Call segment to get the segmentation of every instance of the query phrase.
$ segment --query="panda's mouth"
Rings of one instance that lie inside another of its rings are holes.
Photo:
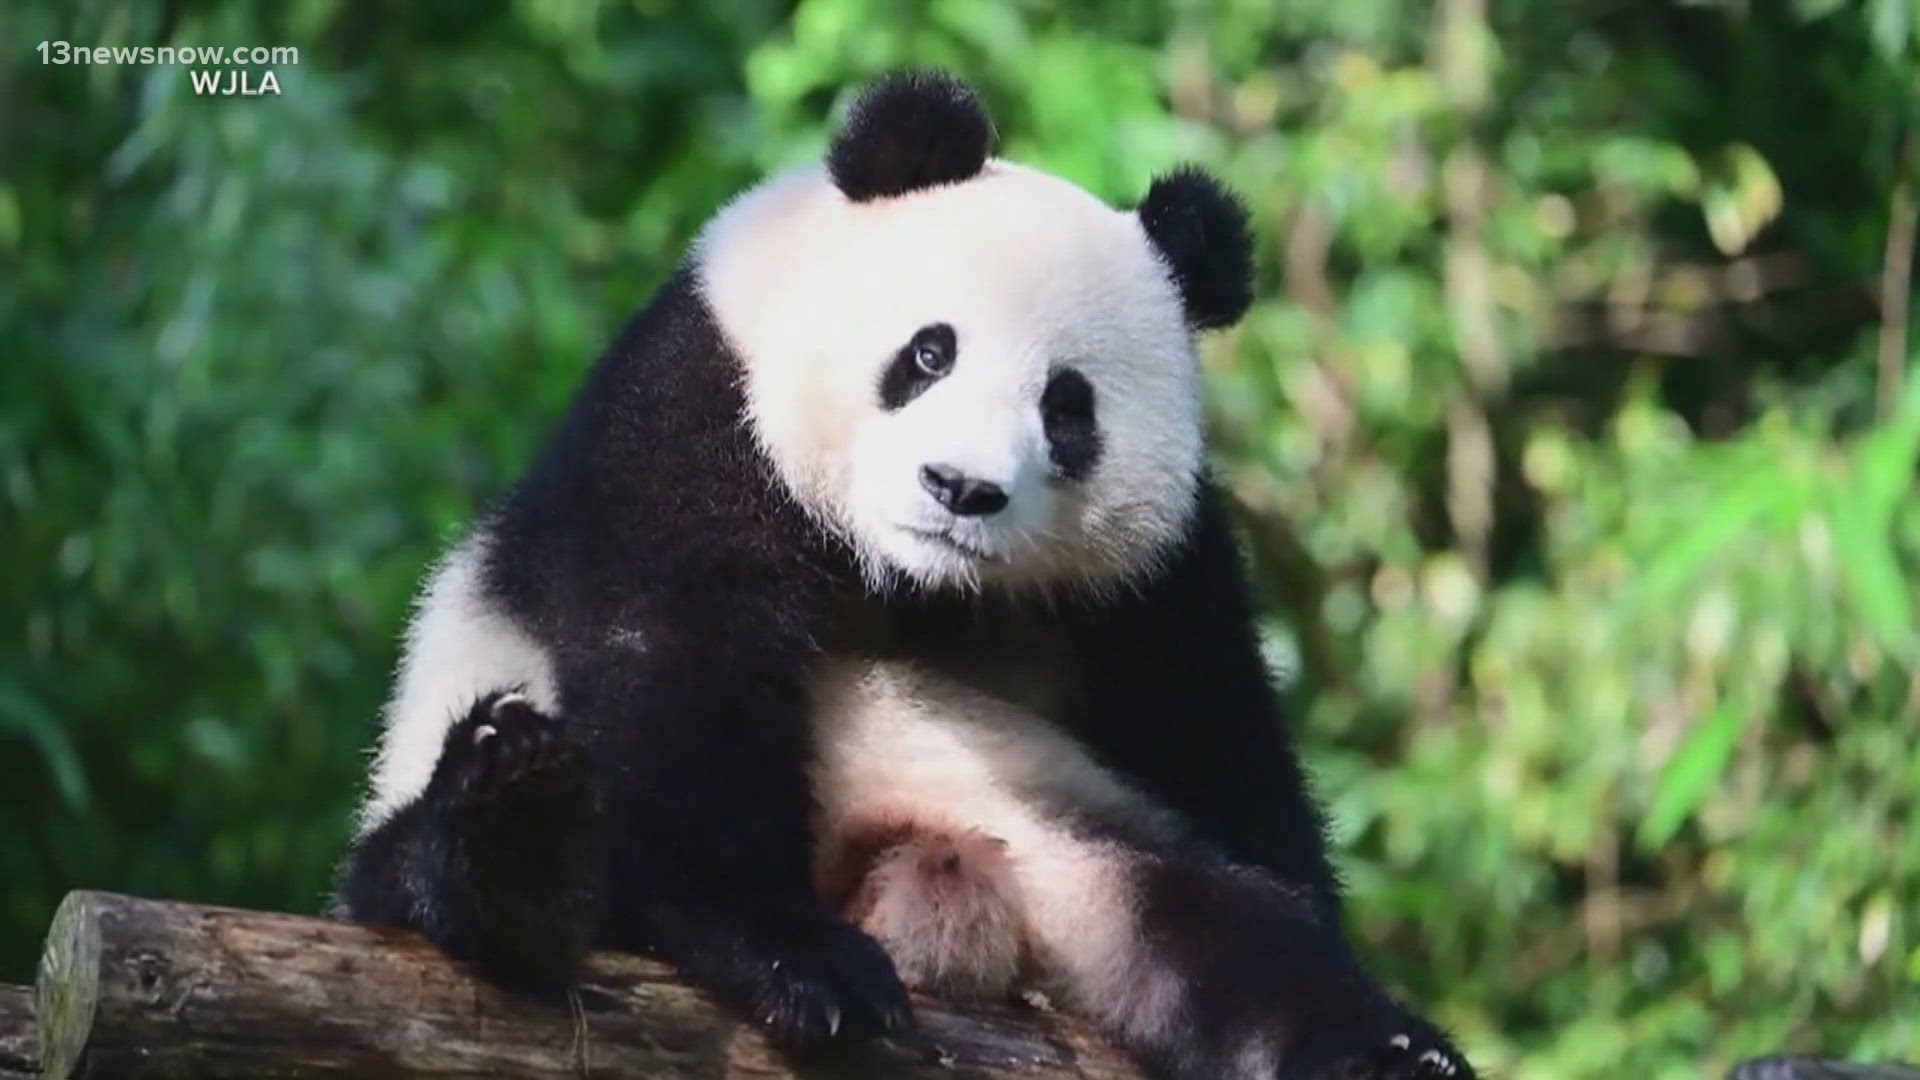
[[[923,541],[931,543],[971,559],[989,563],[999,561],[999,557],[990,552],[966,542],[949,532],[903,526],[901,530]]]

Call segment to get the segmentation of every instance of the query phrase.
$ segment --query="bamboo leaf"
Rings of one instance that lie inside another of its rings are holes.
[[[1743,707],[1731,701],[1722,703],[1691,731],[1662,770],[1647,812],[1637,832],[1637,843],[1644,849],[1653,849],[1665,844],[1692,815],[1723,772],[1739,736],[1751,714]]]
[[[1866,500],[1840,492],[1834,499],[1828,517],[1842,575],[1869,629],[1882,647],[1899,656],[1911,653],[1914,643],[1913,613],[1909,600],[1909,585],[1901,570],[1885,523],[1877,518]]]
[[[1855,498],[1878,529],[1886,528],[1900,499],[1912,488],[1915,459],[1920,456],[1920,379],[1910,380],[1891,419],[1863,438],[1853,453],[1857,481]]]
[[[0,731],[11,729],[35,744],[46,767],[63,799],[71,806],[82,807],[88,802],[87,786],[80,760],[57,717],[38,701],[14,684],[0,681]]]
[[[1872,40],[1888,63],[1898,63],[1912,44],[1910,35],[1914,27],[1914,0],[1870,0],[1868,15]]]
[[[1701,571],[1761,520],[1793,511],[1804,497],[1807,486],[1783,481],[1778,471],[1754,469],[1712,504],[1686,529],[1653,554],[1635,585],[1628,590],[1622,608],[1630,612],[1673,596],[1694,581]]]

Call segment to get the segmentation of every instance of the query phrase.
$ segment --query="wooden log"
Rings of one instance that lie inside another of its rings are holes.
[[[1920,1080],[1920,1067],[1890,1063],[1855,1063],[1786,1056],[1769,1056],[1738,1064],[1728,1073],[1727,1080]]]
[[[482,983],[417,936],[306,917],[185,904],[82,891],[69,894],[54,917],[39,970],[36,1001],[47,1077],[224,1077],[397,1076],[648,1077],[663,1080],[955,1080],[1139,1080],[1141,1074],[1084,1028],[1053,1013],[1014,1007],[962,1011],[930,1001],[918,1002],[921,1039],[844,1049],[825,1059],[798,1064],[771,1050],[757,1030],[711,1004],[662,965],[626,954],[593,955],[571,1008],[529,1001]]]
[[[41,1075],[38,1052],[37,1027],[33,1005],[33,991],[28,987],[0,984],[0,1080],[23,1080]]]

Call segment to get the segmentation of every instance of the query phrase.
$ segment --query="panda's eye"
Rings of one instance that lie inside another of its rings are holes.
[[[945,323],[934,323],[921,328],[899,349],[882,374],[879,389],[880,405],[889,412],[900,409],[953,370],[957,356],[957,337],[952,327]]]
[[[936,378],[947,374],[954,364],[953,335],[951,329],[942,323],[922,330],[916,334],[911,344],[912,355],[916,367],[923,375]]]

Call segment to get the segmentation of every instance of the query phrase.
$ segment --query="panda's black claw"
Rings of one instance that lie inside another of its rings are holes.
[[[1371,1036],[1333,1048],[1323,1039],[1317,1053],[1311,1050],[1282,1070],[1281,1077],[1305,1080],[1475,1080],[1476,1075],[1464,1056],[1439,1032],[1419,1019],[1404,1015],[1388,1026],[1393,1033],[1384,1037]]]
[[[878,1024],[881,1032],[887,1034],[906,1033],[917,1029],[916,1019],[911,1002],[903,992],[897,998],[881,1003],[878,1012]]]
[[[834,946],[840,953],[842,994],[852,1015],[850,1022],[858,1031],[868,1034],[888,1034],[914,1028],[914,1015],[911,1000],[890,959],[880,945],[865,933],[849,925],[835,923],[831,932],[837,940]]]
[[[770,1039],[790,1051],[807,1052],[823,1049],[836,1040],[886,1034],[910,1029],[913,1024],[912,1004],[883,949],[863,932],[825,914],[787,922],[778,931],[751,933],[747,945],[736,939],[729,947],[696,949],[680,963],[685,972],[723,998],[736,1002],[767,1029]]]
[[[800,973],[775,971],[770,973],[760,990],[754,1014],[765,1025],[776,1042],[789,1047],[807,1049],[823,1044],[839,1033],[842,1013],[829,987]]]

